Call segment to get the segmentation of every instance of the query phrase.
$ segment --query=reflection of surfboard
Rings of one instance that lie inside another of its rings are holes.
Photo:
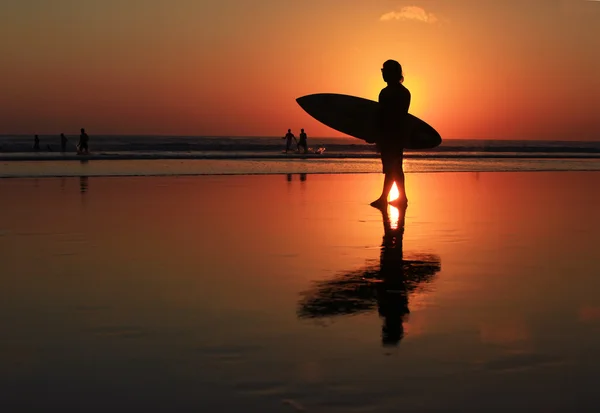
[[[372,143],[376,142],[378,134],[378,102],[348,95],[325,93],[302,96],[296,100],[303,109],[314,118],[324,124],[338,131],[365,141]],[[407,149],[431,149],[441,144],[442,138],[436,130],[425,122],[413,115],[407,114],[406,131],[408,136]]]

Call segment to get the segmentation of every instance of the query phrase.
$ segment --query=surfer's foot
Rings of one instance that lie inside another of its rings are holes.
[[[380,198],[370,203],[371,206],[380,209],[385,209],[387,206],[387,200],[384,198]]]
[[[389,204],[395,207],[399,208],[406,207],[408,204],[408,199],[405,197],[400,197],[396,199],[389,202]]]

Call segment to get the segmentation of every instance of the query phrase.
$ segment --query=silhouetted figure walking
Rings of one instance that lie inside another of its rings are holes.
[[[292,140],[296,141],[296,139],[292,132],[291,134],[291,129],[288,129],[288,131],[284,137],[283,139],[286,139],[286,148],[285,152],[287,153],[289,150],[291,146],[292,142]]]
[[[403,152],[406,138],[404,131],[405,119],[409,109],[411,99],[411,95],[408,89],[402,85],[404,78],[401,65],[397,61],[389,60],[383,64],[382,73],[383,78],[387,85],[380,93],[379,97],[380,115],[380,134],[376,143],[381,155],[384,182],[381,196],[370,205],[382,209],[387,203],[387,199],[394,182],[397,184],[400,195],[392,204],[399,206],[408,202],[405,189],[403,166]]]
[[[79,139],[78,148],[78,153],[81,154],[88,154],[89,150],[88,146],[89,138],[84,128],[81,128],[80,141]]]
[[[40,149],[40,141],[38,136],[37,133],[34,137],[34,141],[33,150],[35,151],[39,151]]]
[[[299,136],[298,150],[300,151],[301,146],[303,149],[303,153],[307,153],[308,152],[307,139],[307,135],[304,131],[304,129],[301,129],[301,132]]]
[[[61,133],[60,137],[61,139],[61,152],[65,152],[66,150],[66,146],[68,141],[64,133]]]

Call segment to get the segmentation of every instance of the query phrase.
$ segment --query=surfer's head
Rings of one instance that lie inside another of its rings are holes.
[[[385,82],[390,83],[398,83],[398,82],[402,83],[404,79],[401,64],[394,60],[387,60],[383,65],[382,70],[381,68],[383,78]]]
[[[301,132],[304,132],[304,129],[302,127]]]
[[[291,133],[291,129],[288,129],[288,133]]]

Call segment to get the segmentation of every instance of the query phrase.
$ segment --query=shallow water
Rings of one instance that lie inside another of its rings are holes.
[[[288,159],[267,158],[259,159],[179,159],[97,160],[69,161],[61,160],[39,161],[0,161],[0,178],[29,177],[129,176],[182,176],[207,175],[294,174],[307,173],[314,174],[381,173],[381,161],[377,159],[339,159],[314,157],[309,159],[293,157]],[[421,159],[410,158],[404,160],[404,168],[407,173],[450,172],[501,172],[532,171],[600,171],[600,159],[554,158],[521,159],[515,158],[489,158]]]
[[[405,217],[405,230],[400,232],[401,211],[389,209],[391,227],[385,228],[382,214],[367,204],[378,193],[381,177],[373,174],[333,175],[0,179],[0,282],[0,404],[10,412],[198,411],[301,412],[596,411],[600,397],[595,394],[600,338],[600,263],[597,258],[600,228],[599,172],[541,173],[478,173],[408,174],[409,205]]]

